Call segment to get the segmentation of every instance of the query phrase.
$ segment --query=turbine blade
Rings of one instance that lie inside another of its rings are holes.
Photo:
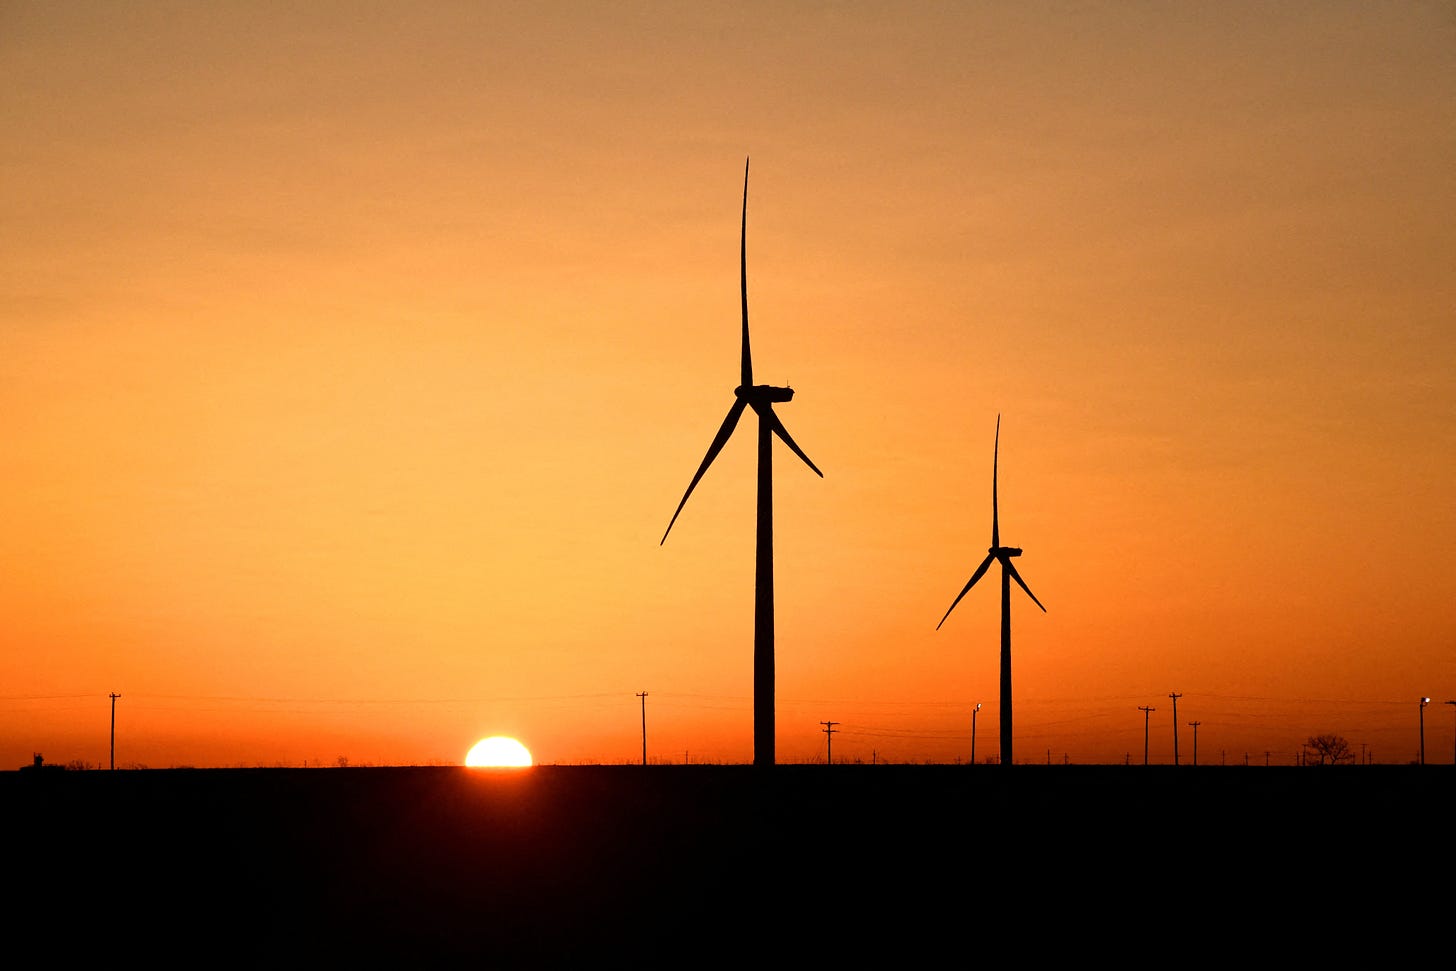
[[[721,450],[735,428],[746,406],[746,398],[737,398],[730,409],[696,473],[693,477],[662,538],[659,545],[662,545],[691,493],[702,477],[713,460]]]
[[[752,371],[749,332],[748,302],[746,278],[746,213],[748,190],[748,161],[746,157],[740,244],[740,280],[742,315],[741,382],[742,387],[747,388],[752,386]]]
[[[1012,578],[1045,613],[1046,609],[1030,590],[1026,583],[1024,582],[1009,558],[1002,558],[1002,563]]]
[[[1000,415],[998,414],[996,429],[995,443],[993,447],[993,526],[991,547],[1000,547],[999,538],[998,506],[997,493],[997,472],[999,453],[999,429]]]
[[[772,432],[780,437],[788,447],[822,478],[823,474],[791,437],[784,425],[769,405],[759,411],[760,419],[768,421]]]
[[[952,603],[936,629],[940,629],[943,624],[955,607],[980,578],[984,575],[995,558],[993,554],[988,554],[973,574],[968,582]]]

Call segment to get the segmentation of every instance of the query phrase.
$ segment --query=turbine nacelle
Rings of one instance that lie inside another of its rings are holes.
[[[993,556],[999,557],[1017,557],[1023,554],[1022,548],[1015,548],[994,546],[989,548],[988,552]]]
[[[794,392],[792,388],[785,387],[781,388],[768,385],[760,385],[746,386],[740,385],[734,389],[735,397],[746,400],[750,404],[755,405],[778,402],[786,402],[792,399]]]

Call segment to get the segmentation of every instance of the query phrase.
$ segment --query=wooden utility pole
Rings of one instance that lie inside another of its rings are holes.
[[[826,735],[826,758],[827,764],[832,764],[832,735],[836,730],[832,727],[840,723],[833,721],[821,721],[821,725],[825,726],[824,731]]]
[[[110,693],[111,705],[110,749],[110,770],[114,771],[115,767],[114,750],[115,752],[115,704],[120,695],[116,693]]]
[[[1176,767],[1179,763],[1178,744],[1178,730],[1176,708],[1176,699],[1182,696],[1178,693],[1174,692],[1168,696],[1173,700],[1174,743],[1174,764]]]
[[[1197,730],[1201,722],[1196,720],[1189,723],[1194,730],[1193,737],[1193,760],[1192,764],[1196,767],[1197,763]]]
[[[1149,706],[1139,706],[1139,709],[1145,713],[1145,742],[1144,763],[1145,767],[1148,763],[1149,720],[1151,712],[1157,710],[1153,707]]]
[[[648,693],[644,691],[636,694],[642,701],[642,764],[644,767],[647,763],[646,740],[645,713],[645,700]]]

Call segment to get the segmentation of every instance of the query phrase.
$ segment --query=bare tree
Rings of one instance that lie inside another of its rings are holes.
[[[1309,737],[1305,744],[1312,753],[1318,756],[1318,765],[1333,765],[1353,761],[1355,757],[1350,750],[1350,746],[1346,739],[1340,736],[1332,734],[1323,734]]]

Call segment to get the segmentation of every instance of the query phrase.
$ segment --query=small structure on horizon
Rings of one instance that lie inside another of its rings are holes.
[[[19,768],[19,771],[64,771],[64,766],[53,764],[46,764],[41,753],[34,753],[32,763],[28,765],[24,765]]]

